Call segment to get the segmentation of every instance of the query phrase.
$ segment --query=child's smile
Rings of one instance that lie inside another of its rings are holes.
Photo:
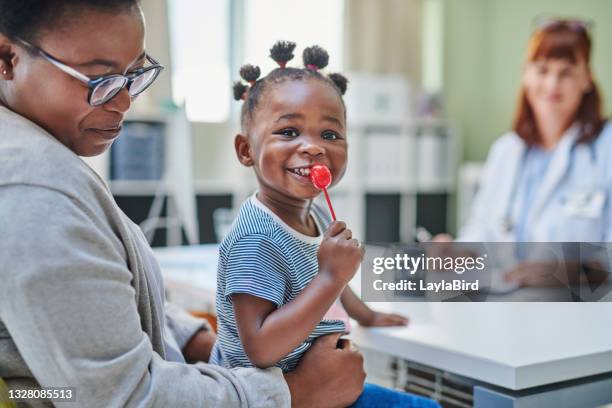
[[[344,106],[338,93],[330,83],[314,79],[289,81],[274,85],[269,91],[254,115],[248,137],[250,154],[259,184],[259,194],[283,201],[300,201],[309,200],[317,196],[320,191],[313,186],[310,180],[310,168],[315,164],[323,164],[331,170],[333,185],[342,177],[346,169],[347,153],[346,131]]]
[[[307,166],[288,168],[288,171],[296,176],[299,181],[302,182],[310,183],[310,165],[305,165]]]

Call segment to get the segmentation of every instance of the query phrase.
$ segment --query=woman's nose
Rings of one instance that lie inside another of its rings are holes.
[[[117,112],[122,114],[128,111],[131,105],[132,97],[129,95],[127,87],[124,87],[119,93],[112,98],[103,105],[105,109]]]
[[[545,80],[545,84],[549,90],[553,90],[557,88],[560,85],[561,79],[560,75],[552,74],[547,76]]]

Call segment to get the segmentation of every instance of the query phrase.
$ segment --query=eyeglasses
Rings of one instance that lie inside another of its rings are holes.
[[[81,73],[39,48],[19,38],[19,42],[25,47],[32,51],[37,55],[43,58],[67,74],[86,84],[89,88],[88,103],[93,106],[98,106],[108,102],[115,96],[127,85],[129,95],[134,98],[147,89],[153,83],[160,73],[165,67],[149,55],[146,56],[147,61],[153,65],[138,69],[125,75],[117,74],[106,75],[93,79]]]
[[[577,19],[572,19],[558,18],[547,16],[538,16],[535,20],[535,27],[540,30],[545,29],[564,28],[568,28],[574,31],[578,32],[582,32],[588,34],[591,30],[593,26],[593,22],[585,20]]]

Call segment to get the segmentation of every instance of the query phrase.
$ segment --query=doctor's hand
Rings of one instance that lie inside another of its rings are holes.
[[[580,265],[577,263],[536,262],[522,262],[517,265],[504,274],[504,279],[508,282],[518,283],[521,287],[557,287],[577,283],[580,278]]]
[[[472,248],[466,246],[466,243],[460,242],[455,242],[451,235],[443,233],[435,235],[430,242],[422,244],[424,247],[428,257],[454,258],[463,257],[475,257],[479,255],[474,252]]]
[[[363,366],[363,357],[351,344],[349,340],[340,339],[340,332],[320,337],[303,356],[296,370],[284,375],[291,394],[292,407],[317,407],[326,408],[350,406],[359,396],[362,392],[365,379],[365,372]]]
[[[430,242],[424,243],[426,250],[427,256],[436,257],[442,257],[453,256],[454,253],[453,248],[453,237],[448,234],[437,234],[432,238]]]
[[[443,233],[441,234],[437,234],[432,238],[431,242],[453,242],[453,237],[449,234]]]

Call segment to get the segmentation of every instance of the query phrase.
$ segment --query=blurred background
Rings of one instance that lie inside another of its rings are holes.
[[[267,51],[276,40],[292,40],[299,45],[293,65],[301,64],[301,49],[318,43],[331,53],[327,72],[342,71],[351,80],[346,98],[348,112],[349,168],[344,180],[331,192],[339,218],[344,219],[360,238],[372,242],[413,241],[419,233],[456,232],[468,212],[481,165],[492,142],[509,129],[519,89],[522,63],[535,18],[542,15],[584,19],[592,22],[593,70],[606,102],[612,97],[612,48],[606,42],[612,38],[612,27],[607,23],[612,13],[610,0],[516,0],[512,2],[498,0],[142,0],[147,22],[147,51],[168,67],[156,84],[136,102],[123,134],[107,155],[89,161],[107,179],[120,207],[136,222],[141,224],[154,246],[218,242],[231,221],[234,209],[256,188],[251,169],[241,168],[233,153],[233,138],[239,129],[239,104],[231,98],[231,82],[238,79],[238,68],[245,63],[261,65],[264,74],[274,67]]]

